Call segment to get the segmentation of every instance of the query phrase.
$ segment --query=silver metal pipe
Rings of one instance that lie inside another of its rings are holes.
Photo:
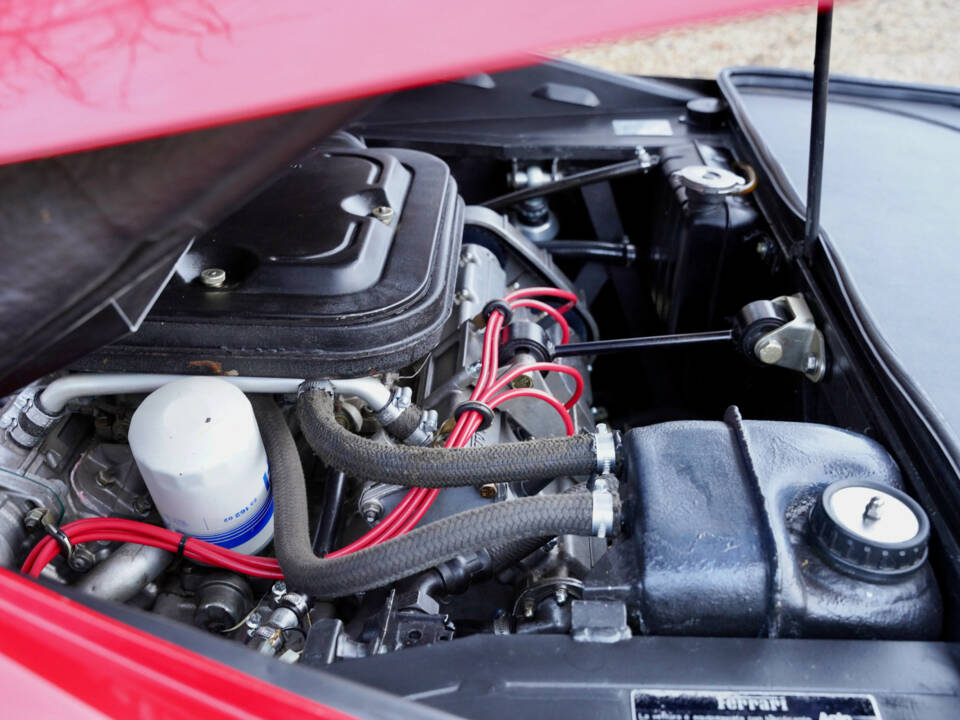
[[[74,586],[86,593],[104,599],[119,602],[123,602],[132,598],[163,572],[173,559],[174,553],[150,546],[127,543],[120,547],[80,579]]]
[[[38,400],[42,410],[51,415],[58,415],[70,401],[79,397],[151,392],[162,386],[180,379],[196,376],[169,374],[119,373],[107,374],[92,373],[67,375],[51,382],[39,395]],[[358,396],[377,412],[390,402],[390,391],[375,377],[350,379],[333,379],[329,380],[335,391],[341,394]],[[234,385],[243,391],[249,393],[282,394],[296,393],[304,380],[300,378],[285,378],[230,376],[214,376]]]

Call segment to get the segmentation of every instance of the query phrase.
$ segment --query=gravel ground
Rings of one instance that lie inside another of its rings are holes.
[[[565,50],[557,54],[587,64],[623,73],[688,77],[714,77],[722,67],[740,65],[759,65],[812,69],[816,6],[811,2],[811,7],[677,29],[654,35],[626,38],[618,42],[598,44]],[[894,80],[960,86],[960,4],[955,0],[853,0],[836,4],[834,12],[831,59],[831,72]]]

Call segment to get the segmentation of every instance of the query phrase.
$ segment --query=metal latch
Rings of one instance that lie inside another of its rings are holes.
[[[737,316],[741,338],[748,339],[751,347],[743,349],[765,364],[781,367],[799,372],[813,382],[818,382],[824,377],[826,370],[826,353],[823,334],[817,327],[809,307],[801,294],[776,297],[770,301],[758,301],[745,306]],[[758,336],[749,330],[769,326],[768,331]]]

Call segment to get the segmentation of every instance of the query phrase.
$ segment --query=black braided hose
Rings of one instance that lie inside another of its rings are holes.
[[[563,476],[584,476],[595,471],[597,462],[593,436],[584,434],[568,437],[549,438],[479,447],[447,449],[376,443],[355,435],[336,422],[332,394],[322,389],[308,389],[299,396],[298,407],[301,429],[308,443],[326,464],[351,476],[373,481],[409,487],[436,488],[483,485],[489,483],[548,480]]]
[[[445,518],[378,545],[338,558],[318,558],[312,551],[308,522],[305,480],[294,440],[282,412],[270,397],[251,398],[269,461],[275,512],[275,547],[278,560],[288,584],[319,599],[331,599],[386,585],[435,566],[461,553],[512,543],[527,538],[551,537],[563,534],[592,535],[593,501],[590,493],[576,493],[518,499],[489,505]]]

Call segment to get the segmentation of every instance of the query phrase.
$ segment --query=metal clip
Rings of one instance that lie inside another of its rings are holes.
[[[407,438],[403,439],[404,444],[416,446],[428,446],[433,442],[434,436],[438,426],[438,414],[436,410],[426,410],[422,413],[420,421],[417,427]]]
[[[321,390],[333,396],[335,392],[333,384],[329,379],[310,379],[302,382],[298,388],[297,393],[298,397],[307,392],[313,390]]]
[[[46,533],[57,541],[71,569],[80,572],[85,572],[91,569],[95,563],[95,558],[92,552],[81,546],[74,546],[66,534],[56,523],[50,510],[43,507],[37,507],[29,511],[24,517],[23,523],[29,530],[40,526]]]
[[[591,493],[593,502],[592,521],[592,532],[596,537],[603,538],[613,535],[615,530],[615,523],[614,498],[613,493],[616,486],[616,478],[611,475],[604,474],[598,476],[594,479]]]
[[[617,459],[617,447],[618,443],[616,434],[604,423],[597,424],[594,436],[594,448],[596,455],[596,472],[602,474],[609,474],[616,467]]]
[[[412,390],[409,386],[395,387],[388,403],[376,413],[377,418],[382,426],[386,427],[395,422],[412,403]]]
[[[816,326],[815,321],[809,307],[801,294],[775,298],[772,303],[781,307],[792,318],[784,324],[759,338],[754,347],[754,354],[763,363],[786,368],[802,373],[813,382],[819,382],[824,376],[826,369],[826,355],[823,334]]]

